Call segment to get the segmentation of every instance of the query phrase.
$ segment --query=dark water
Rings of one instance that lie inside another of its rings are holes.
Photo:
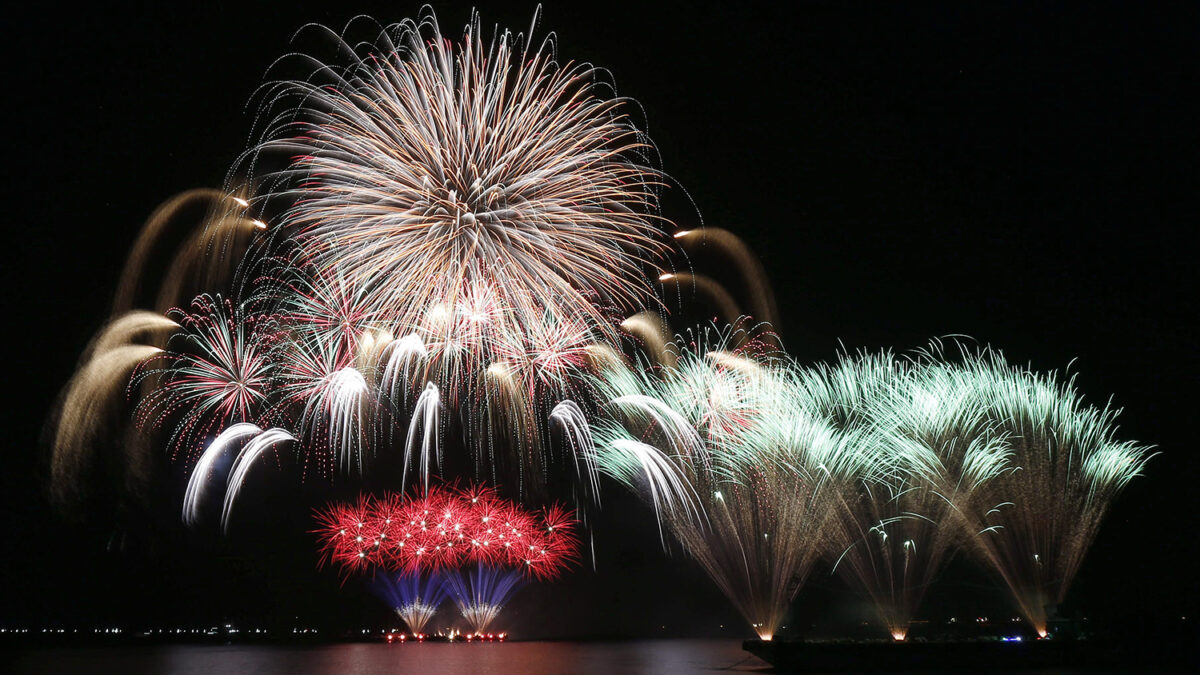
[[[528,642],[455,644],[439,643],[411,644],[342,644],[310,647],[260,646],[180,646],[43,649],[18,652],[12,673],[106,673],[196,675],[204,674],[279,675],[319,674],[476,673],[483,675],[500,675],[568,673],[655,673],[666,674],[726,671],[753,672],[765,670],[767,664],[741,650],[739,641],[666,640],[660,641],[600,643]]]
[[[451,644],[345,644],[305,647],[233,645],[227,646],[174,646],[40,649],[20,650],[3,655],[7,673],[97,673],[197,675],[210,673],[248,675],[306,675],[310,673],[350,674],[445,673],[467,673],[490,675],[649,673],[659,674],[733,672],[771,672],[767,664],[743,651],[739,641],[687,640],[594,643],[534,642]],[[1143,671],[1126,669],[1101,670],[1042,669],[1006,672],[1025,675],[1111,675]]]

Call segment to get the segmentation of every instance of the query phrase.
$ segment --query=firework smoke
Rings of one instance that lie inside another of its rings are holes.
[[[121,394],[136,368],[163,353],[158,347],[140,343],[145,339],[177,326],[172,320],[146,312],[131,312],[112,321],[99,332],[85,352],[82,363],[65,388],[51,425],[53,432],[51,447],[51,491],[54,502],[65,512],[71,513],[85,504],[87,494],[85,477],[95,465],[95,453],[103,435],[114,427],[113,420],[122,401]],[[123,458],[126,483],[136,481],[144,462],[136,453],[139,448],[130,448],[132,455]]]

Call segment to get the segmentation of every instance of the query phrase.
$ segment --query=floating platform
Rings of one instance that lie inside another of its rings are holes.
[[[939,642],[812,642],[766,641],[754,639],[743,642],[743,649],[764,660],[780,671],[802,673],[933,671],[972,671],[983,668],[989,671],[1031,668],[1097,668],[1130,667],[1138,670],[1187,667],[1191,659],[1183,652],[1194,647],[1178,645],[1176,650],[1146,649],[1127,644],[1080,640],[1050,640]]]

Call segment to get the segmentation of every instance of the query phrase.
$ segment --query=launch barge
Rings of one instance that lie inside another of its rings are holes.
[[[1053,640],[885,643],[764,641],[754,639],[743,642],[743,649],[764,660],[781,672],[816,673],[902,671],[973,671],[981,668],[991,671],[1003,669],[1097,667],[1171,668],[1186,667],[1188,658],[1178,651],[1147,650],[1130,643],[1125,644],[1084,640]]]

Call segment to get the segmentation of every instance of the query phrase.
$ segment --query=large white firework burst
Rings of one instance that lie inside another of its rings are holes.
[[[436,319],[468,313],[487,320],[470,331],[465,350],[475,365],[486,367],[505,354],[499,345],[529,343],[531,326],[584,326],[598,338],[616,339],[612,313],[643,309],[654,295],[650,283],[668,246],[656,210],[661,174],[649,165],[653,148],[627,117],[625,100],[615,97],[600,70],[588,64],[558,63],[551,40],[536,41],[504,31],[484,43],[477,15],[457,43],[444,38],[431,12],[418,21],[407,20],[383,29],[374,43],[353,47],[338,36],[343,65],[319,63],[310,78],[276,82],[269,91],[267,132],[248,157],[284,154],[290,159],[285,169],[265,170],[259,202],[282,199],[289,205],[273,225],[299,246],[299,257],[321,275],[336,275],[381,327],[396,334],[449,330],[457,324]],[[457,335],[426,335],[425,343],[457,339]]]

